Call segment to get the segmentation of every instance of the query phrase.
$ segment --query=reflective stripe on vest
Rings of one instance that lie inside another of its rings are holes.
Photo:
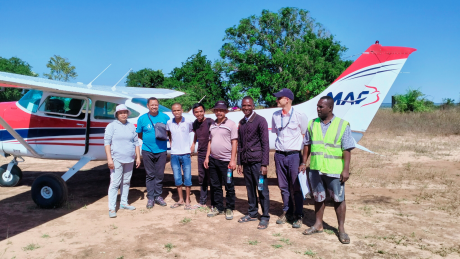
[[[321,128],[321,120],[317,118],[309,122],[308,129],[312,141],[311,150],[311,159],[310,168],[313,170],[317,170],[327,174],[341,174],[344,167],[343,152],[341,143],[343,134],[344,134],[346,127],[349,123],[342,119],[335,117],[332,121],[324,137]]]

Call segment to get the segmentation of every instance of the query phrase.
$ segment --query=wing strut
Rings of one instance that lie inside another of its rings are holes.
[[[34,157],[39,158],[43,157],[43,154],[39,151],[34,150],[16,131],[1,117],[0,118],[0,125],[1,125],[19,142],[31,153]]]

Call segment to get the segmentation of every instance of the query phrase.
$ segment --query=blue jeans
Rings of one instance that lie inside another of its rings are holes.
[[[190,154],[177,155],[171,154],[171,159],[170,161],[174,176],[176,186],[180,186],[184,183],[186,187],[192,186],[191,175],[191,159]],[[182,180],[182,177],[181,166],[183,171],[184,177],[184,182]]]

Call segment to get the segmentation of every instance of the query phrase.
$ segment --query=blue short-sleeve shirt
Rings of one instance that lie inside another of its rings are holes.
[[[139,117],[137,125],[136,133],[143,133],[142,139],[143,141],[142,150],[144,150],[153,153],[161,153],[167,151],[167,141],[157,140],[155,136],[155,130],[153,124],[159,123],[163,123],[166,125],[170,117],[165,114],[160,112],[155,116],[149,115],[149,112]]]

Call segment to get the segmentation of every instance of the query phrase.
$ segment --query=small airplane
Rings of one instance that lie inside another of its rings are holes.
[[[40,78],[0,72],[0,87],[24,88],[29,90],[19,101],[0,103],[0,155],[13,157],[11,162],[0,167],[0,185],[4,187],[16,186],[22,178],[22,172],[17,163],[24,161],[23,157],[32,157],[44,159],[77,160],[76,164],[60,177],[54,174],[43,174],[35,179],[31,188],[32,198],[37,205],[43,208],[59,207],[67,200],[68,192],[66,182],[90,161],[106,160],[103,141],[105,128],[114,118],[115,106],[124,103],[131,111],[129,122],[136,124],[139,116],[148,112],[146,105],[148,97],[165,98],[174,98],[185,94],[171,89],[98,86],[90,84],[86,85],[79,83],[67,83]],[[377,42],[372,45],[323,92],[309,101],[293,106],[306,114],[309,119],[317,118],[316,105],[321,96],[330,95],[335,102],[334,114],[350,122],[353,137],[357,143],[361,139],[410,54],[417,50],[413,48],[382,46]],[[260,115],[265,117],[271,130],[272,113],[279,108],[270,108],[255,111]],[[227,117],[237,123],[244,116],[242,112],[228,112]],[[270,149],[274,149],[276,135],[270,132]],[[160,105],[160,111],[173,118],[171,110]],[[193,121],[195,119],[191,114],[183,113],[184,117]],[[358,148],[370,152],[368,149],[357,144]],[[209,118],[215,118],[213,114],[208,114]]]

